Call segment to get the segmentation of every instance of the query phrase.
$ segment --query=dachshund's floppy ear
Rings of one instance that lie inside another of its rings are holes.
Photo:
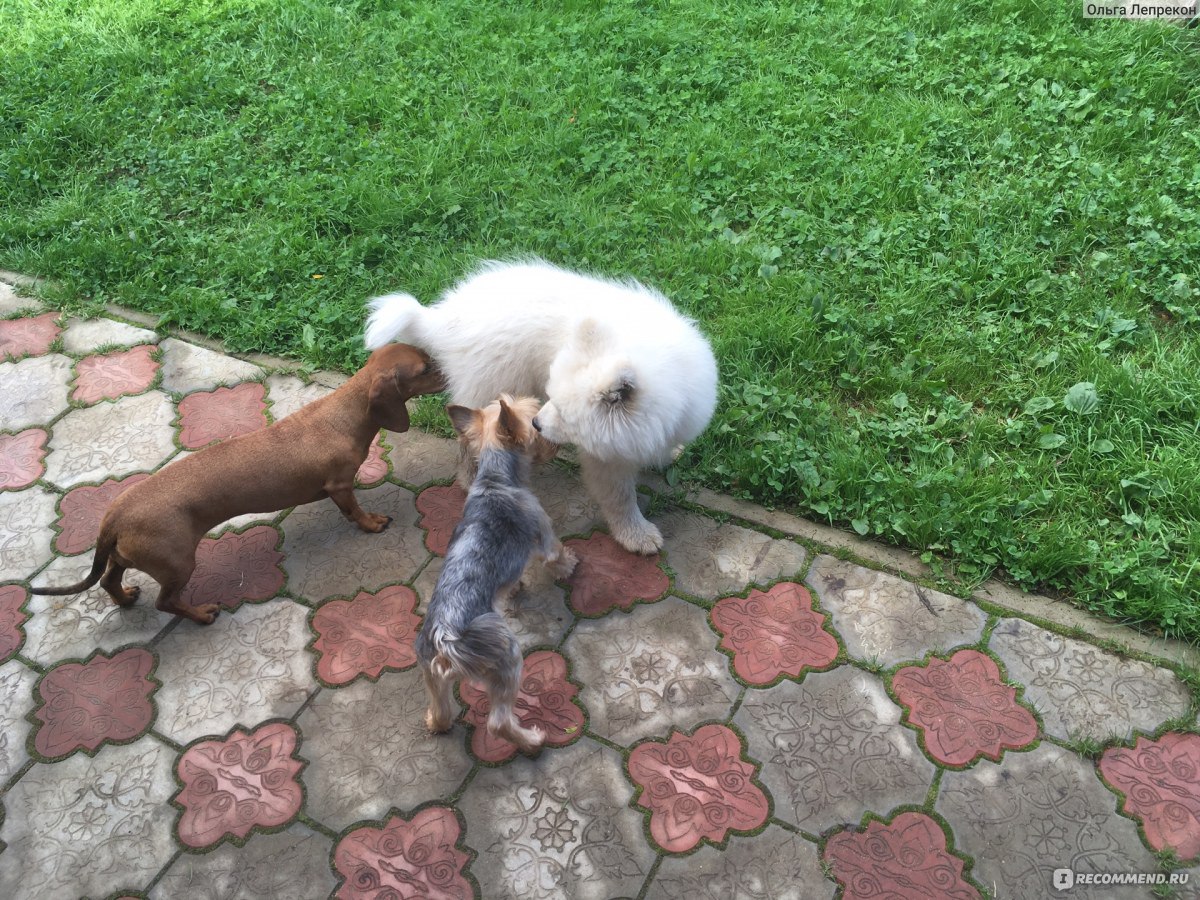
[[[399,367],[375,375],[371,383],[368,396],[370,413],[373,420],[383,428],[395,432],[404,432],[409,429],[410,421],[406,405],[406,398],[400,387],[401,381]]]

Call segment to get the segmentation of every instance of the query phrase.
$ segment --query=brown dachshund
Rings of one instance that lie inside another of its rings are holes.
[[[354,478],[381,427],[400,433],[410,428],[406,400],[444,389],[443,376],[425,353],[408,345],[392,344],[373,352],[366,365],[342,387],[266,428],[211,446],[171,465],[125,491],[112,503],[102,519],[92,568],[85,580],[65,588],[30,588],[35,595],[65,595],[78,593],[99,582],[119,606],[132,605],[141,589],[122,587],[122,577],[127,567],[148,573],[161,586],[155,608],[209,624],[221,609],[216,603],[190,607],[179,599],[194,570],[197,544],[217,524],[243,514],[272,512],[329,497],[363,531],[377,533],[385,529],[391,518],[363,511],[353,493]]]

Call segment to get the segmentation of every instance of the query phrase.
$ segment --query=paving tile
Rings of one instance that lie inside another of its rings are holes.
[[[622,760],[614,751],[585,738],[569,748],[540,756],[536,761],[522,756],[504,767],[480,769],[457,803],[466,821],[467,844],[479,852],[470,869],[490,897],[524,899],[529,897],[589,900],[637,896],[655,858],[643,834],[643,816],[628,806],[634,791],[624,776]]]
[[[72,375],[72,360],[57,353],[45,356],[25,359],[16,363],[0,362],[0,384],[4,384],[4,391],[0,392],[0,430],[16,432],[31,426],[45,425],[69,407],[68,390]]]
[[[356,492],[358,500],[365,511],[392,516],[394,521],[381,534],[367,534],[344,518],[332,501],[324,500],[297,508],[281,521],[285,536],[284,551],[289,590],[316,602],[331,596],[350,597],[361,590],[373,591],[387,584],[411,579],[427,557],[420,530],[415,527],[417,516],[411,492],[391,484]]]
[[[10,284],[0,281],[0,316],[6,316],[21,312],[36,311],[42,307],[41,301],[34,297],[19,296],[16,291]]]
[[[47,353],[61,331],[58,323],[59,313],[52,311],[35,316],[0,321],[0,360],[6,359],[15,361],[28,356],[37,356]]]
[[[388,467],[385,454],[385,449],[380,435],[376,435],[369,448],[368,455],[356,474],[356,485],[360,487],[375,486],[388,476]]]
[[[662,518],[658,524],[663,534],[667,565],[674,571],[676,589],[691,595],[708,599],[742,592],[752,584],[764,585],[783,577],[793,576],[803,567],[806,556],[803,548],[789,541],[778,540],[736,525],[719,523],[704,516],[688,512],[676,512]]]
[[[279,421],[306,405],[331,393],[332,389],[313,382],[306,384],[298,377],[287,375],[271,375],[266,378],[267,397],[270,402],[269,411],[272,421]]]
[[[434,482],[456,478],[459,454],[457,441],[438,437],[416,429],[401,434],[389,433],[390,449],[387,454],[395,477],[404,483],[418,487]]]
[[[133,606],[118,607],[99,585],[73,596],[31,596],[27,605],[30,618],[24,627],[28,636],[23,653],[38,664],[49,665],[65,659],[83,658],[98,648],[108,652],[127,644],[148,642],[175,619],[174,615],[160,612],[153,607],[159,587],[147,574],[131,569],[125,573],[124,585],[141,587],[142,595]],[[58,586],[78,583],[91,569],[91,555],[82,557],[56,558],[31,582],[36,586]]]
[[[767,797],[754,781],[758,766],[743,759],[744,749],[738,735],[725,725],[709,724],[698,727],[692,734],[674,731],[665,742],[649,741],[638,744],[629,755],[627,765],[631,779],[640,790],[638,805],[648,810],[650,834],[659,847],[670,853],[687,852],[703,841],[721,843],[730,831],[749,831],[764,825],[771,809]]]
[[[162,365],[162,386],[164,390],[186,395],[196,390],[210,390],[222,385],[230,385],[255,379],[262,375],[262,368],[244,361],[169,337],[159,344],[163,352]]]
[[[602,615],[615,608],[628,609],[637,601],[651,602],[663,596],[670,587],[669,579],[661,567],[659,556],[648,557],[632,553],[621,546],[607,533],[597,532],[586,539],[571,539],[563,543],[578,556],[578,563],[568,582],[571,588],[570,599],[571,607],[580,614],[590,616]]]
[[[309,638],[305,608],[283,597],[262,605],[245,605],[233,613],[222,613],[212,624],[202,626],[183,620],[155,646],[160,660],[156,676],[163,683],[157,695],[159,714],[156,730],[176,741],[184,744],[201,737],[226,734],[236,725],[251,726],[270,718],[292,717],[316,686],[310,659],[303,649]]]
[[[311,626],[315,636],[312,648],[316,656],[316,675],[326,684],[337,686],[346,684],[361,676],[375,679],[385,670],[398,671],[417,664],[414,642],[422,620],[415,612],[416,595],[409,587],[389,585],[375,593],[361,592],[350,600],[333,600],[322,605],[312,616]]]
[[[0,663],[7,661],[21,645],[25,638],[24,624],[30,615],[21,608],[28,598],[28,593],[22,586],[11,585],[0,585]]]
[[[531,484],[533,490],[555,526],[555,532],[560,536],[587,534],[597,527],[604,526],[604,521],[599,506],[588,494],[577,473],[567,471],[558,466],[551,464],[542,467],[534,472]],[[639,499],[644,511],[647,500],[644,496]]]
[[[110,319],[75,319],[70,320],[62,336],[64,350],[73,353],[91,353],[102,347],[122,346],[129,347],[140,344],[154,344],[158,337],[153,331]]]
[[[1019,619],[1001,619],[994,630],[989,645],[1005,665],[1009,679],[1025,686],[1024,699],[1040,713],[1046,733],[1065,739],[1084,737],[1103,741],[1111,737],[1127,738],[1135,731],[1152,732],[1165,720],[1185,714],[1189,707],[1188,690],[1171,671],[1140,661],[1125,659],[1081,641],[1063,637]]]
[[[580,621],[563,648],[573,667],[574,679],[584,685],[580,697],[589,714],[591,728],[598,734],[625,746],[643,738],[663,735],[672,727],[687,730],[702,721],[725,718],[740,688],[728,672],[727,658],[716,650],[717,638],[707,626],[704,610],[673,596],[658,603],[635,607],[631,613]]]
[[[227,842],[212,852],[197,854],[184,853],[175,860],[148,896],[153,900],[216,900],[274,898],[293,900],[327,900],[336,884],[328,863],[333,841],[301,824],[295,823],[282,832],[255,835],[241,848]]]
[[[947,850],[945,833],[932,818],[922,813],[906,812],[898,815],[888,824],[873,819],[865,829],[842,831],[832,836],[826,844],[824,857],[834,876],[844,888],[843,900],[871,900],[879,896],[920,898],[935,897],[951,900],[978,900],[980,893],[963,876],[964,860]]]
[[[148,477],[148,473],[137,473],[120,479],[110,478],[98,485],[83,485],[73,488],[65,494],[59,504],[59,516],[55,524],[59,531],[54,541],[54,548],[59,553],[70,555],[78,554],[94,547],[99,531],[100,522],[109,505],[125,490]]]
[[[768,690],[748,691],[733,721],[747,737],[747,755],[762,762],[761,780],[775,800],[775,816],[813,834],[839,824],[857,823],[867,811],[883,812],[904,804],[923,803],[936,768],[921,752],[913,732],[899,725],[901,710],[889,699],[879,678],[844,665],[828,672],[809,674],[801,684],[785,680]]]
[[[999,669],[990,657],[976,650],[957,651],[948,661],[932,657],[926,665],[903,668],[893,676],[892,691],[908,712],[908,723],[921,729],[926,750],[935,761],[947,766],[965,766],[984,756],[996,762],[1004,749],[1020,749],[1032,743],[1038,735],[1038,725],[1033,715],[1016,701],[1016,689],[1001,680]]]
[[[236,728],[225,738],[202,741],[185,748],[175,769],[182,788],[171,800],[183,809],[175,832],[182,845],[192,849],[208,848],[230,837],[244,840],[253,829],[273,829],[285,825],[299,813],[303,800],[303,791],[298,776],[304,764],[295,754],[299,736],[289,723],[269,722],[251,730]]]
[[[416,498],[415,504],[420,517],[417,525],[425,531],[424,545],[429,551],[443,557],[448,549],[453,530],[462,517],[466,498],[465,493],[456,485],[443,486],[437,485],[425,489]]]
[[[24,489],[43,475],[45,471],[44,459],[48,434],[43,429],[27,429],[17,434],[0,434],[0,491],[10,491]]]
[[[179,402],[180,424],[180,443],[184,448],[196,450],[215,442],[226,440],[267,427],[264,385],[254,382],[248,382],[229,388],[218,388],[212,391],[199,391],[188,395]]]
[[[4,800],[10,812],[0,827],[0,842],[8,843],[0,870],[0,896],[14,900],[44,900],[51,897],[104,896],[148,883],[177,851],[171,838],[175,810],[167,802],[175,787],[172,775],[173,752],[149,736],[129,745],[105,747],[93,758],[80,753],[60,763],[34,765],[11,789]]]
[[[275,548],[280,542],[280,533],[269,525],[255,525],[242,532],[225,532],[216,538],[203,537],[196,550],[196,567],[180,598],[181,602],[193,607],[215,603],[226,609],[235,609],[244,602],[259,602],[272,599],[284,585],[285,576],[280,564],[284,555]]]
[[[826,629],[826,616],[812,609],[812,597],[804,587],[791,582],[781,582],[766,591],[751,590],[746,598],[728,597],[719,600],[710,612],[710,618],[716,630],[722,635],[721,648],[732,651],[734,672],[747,683],[759,686],[769,684],[784,675],[799,677],[806,671],[828,668],[840,651],[836,639]]]
[[[1078,872],[1155,872],[1159,866],[1139,840],[1135,823],[1115,813],[1113,796],[1102,786],[1091,764],[1046,741],[1032,752],[1008,754],[1000,764],[984,761],[970,769],[944,773],[934,807],[954,831],[956,851],[974,858],[972,876],[999,896],[1044,899],[1063,895],[1051,885],[1054,870],[1065,866]],[[1070,897],[1116,897],[1111,887],[1076,885]]]
[[[172,422],[176,414],[170,400],[161,391],[151,391],[141,395],[72,411],[55,425],[50,444],[51,451],[47,459],[47,480],[64,489],[84,483],[95,483],[105,479],[153,469],[176,452]]]
[[[151,352],[156,349],[146,344],[131,349],[86,357],[78,362],[76,367],[77,377],[71,396],[72,401],[87,404],[140,393],[150,387],[160,364],[151,358]]]
[[[307,792],[306,812],[324,824],[340,831],[356,821],[381,819],[390,808],[407,809],[449,796],[460,786],[473,764],[464,747],[463,728],[457,724],[449,734],[431,735],[423,724],[428,699],[420,672],[415,668],[399,673],[384,673],[377,682],[359,681],[341,689],[323,689],[296,721],[304,737],[303,756],[310,762],[303,777]]]
[[[538,726],[545,736],[544,748],[560,747],[572,743],[582,735],[585,722],[583,711],[574,701],[579,688],[568,679],[566,660],[555,651],[539,650],[525,656],[519,693],[514,706],[523,727]],[[459,687],[460,696],[467,705],[464,721],[472,727],[471,749],[475,756],[486,762],[497,763],[505,761],[517,755],[516,745],[487,731],[486,724],[490,703],[485,692],[471,683],[463,681]]]
[[[823,555],[815,559],[806,579],[824,609],[830,611],[835,630],[841,635],[849,655],[855,659],[877,662],[885,666],[921,659],[931,650],[944,651],[979,641],[987,615],[974,604],[942,593],[917,586],[896,577]]]
[[[462,872],[470,856],[458,847],[461,841],[461,829],[452,809],[434,806],[421,810],[408,819],[394,814],[380,827],[370,825],[357,828],[347,834],[338,842],[334,855],[334,867],[343,880],[336,895],[339,900],[371,900],[388,897],[468,898],[474,895],[471,884]]]
[[[149,727],[155,715],[150,699],[157,686],[151,676],[155,663],[154,657],[145,648],[129,648],[108,656],[98,651],[82,663],[64,663],[49,670],[39,684],[37,690],[38,706],[34,715],[40,724],[35,728],[33,747],[43,758],[60,758],[80,750],[93,752],[105,742],[121,743],[133,740]]]
[[[17,660],[10,660],[0,666],[0,786],[4,785],[30,758],[26,744],[26,739],[32,727],[27,717],[35,705],[33,692],[37,676],[33,671]]]
[[[1200,857],[1200,735],[1188,733],[1167,733],[1156,739],[1139,736],[1133,748],[1115,747],[1105,751],[1099,765],[1100,772],[1106,782],[1125,795],[1122,811],[1138,820],[1151,848],[1157,851],[1171,849],[1181,860],[1190,861]]]
[[[50,525],[54,518],[55,495],[40,487],[34,486],[18,492],[0,492],[0,570],[6,578],[25,578],[52,558],[51,539],[53,535]]]
[[[707,844],[690,856],[664,858],[646,895],[646,900],[781,900],[830,900],[836,891],[835,885],[824,876],[815,844],[772,824],[760,834],[751,837],[731,836],[724,851]]]

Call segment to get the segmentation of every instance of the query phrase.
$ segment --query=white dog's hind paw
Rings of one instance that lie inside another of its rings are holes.
[[[649,522],[645,522],[643,527],[632,527],[620,529],[613,529],[613,538],[626,549],[632,552],[643,555],[652,555],[658,553],[663,547],[663,538],[658,528]]]

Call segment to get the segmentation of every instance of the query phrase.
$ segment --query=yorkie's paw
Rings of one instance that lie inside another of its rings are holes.
[[[427,709],[425,716],[425,723],[428,730],[433,734],[443,734],[450,730],[451,722],[448,718],[444,720],[435,715],[434,709]]]

